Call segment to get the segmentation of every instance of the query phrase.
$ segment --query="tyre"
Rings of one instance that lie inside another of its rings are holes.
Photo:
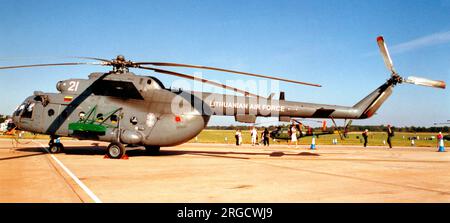
[[[49,152],[53,154],[59,153],[63,151],[64,147],[63,144],[59,143],[51,143],[49,146]]]
[[[124,146],[120,143],[112,143],[108,146],[107,151],[107,156],[110,158],[114,159],[118,159],[122,158],[123,155],[125,155],[126,151]]]
[[[145,147],[147,154],[154,155],[158,155],[160,151],[160,146],[145,146]]]
[[[60,149],[59,153],[60,152],[64,152],[64,147],[62,143],[56,143],[57,145]]]

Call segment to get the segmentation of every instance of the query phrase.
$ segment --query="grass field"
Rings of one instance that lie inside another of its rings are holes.
[[[437,135],[436,133],[408,133],[396,132],[392,140],[393,146],[411,146],[411,141],[407,138],[415,136],[420,138],[414,142],[416,147],[436,147],[437,143],[436,139],[430,140],[425,140],[425,138],[430,138]],[[207,143],[218,143],[235,144],[235,140],[234,136],[235,132],[234,130],[203,130],[198,136],[190,140],[189,142]],[[331,145],[333,139],[337,139],[339,145],[362,145],[363,143],[361,133],[357,132],[350,132],[347,139],[341,140],[338,134],[327,135],[323,135],[316,139],[316,145]],[[368,143],[369,146],[380,146],[384,145],[383,141],[387,139],[386,133],[382,132],[371,132],[369,136]],[[39,139],[49,139],[49,135],[38,135],[36,136],[30,133],[24,133],[21,140],[19,141],[24,142],[30,141],[34,138]],[[251,144],[250,130],[246,131],[242,131],[243,141],[244,144]],[[301,145],[310,145],[312,137],[303,137],[297,142]],[[278,144],[280,145],[289,144],[285,141],[273,141],[271,138],[270,143],[273,144]],[[0,135],[0,138],[11,138],[11,136]],[[62,138],[62,140],[71,139],[69,138]],[[262,133],[259,130],[259,135]]]
[[[415,146],[424,147],[435,147],[437,143],[436,139],[430,140],[423,140],[426,138],[430,138],[437,135],[436,133],[408,133],[396,132],[392,140],[393,146],[411,146],[411,142],[408,137],[418,136],[419,140],[415,140]],[[203,130],[198,136],[189,142],[210,143],[222,143],[235,144],[235,140],[234,136],[235,132],[234,130]],[[350,132],[347,139],[341,140],[338,134],[323,135],[316,139],[316,145],[332,145],[332,139],[337,139],[339,145],[363,145],[362,134],[358,132]],[[371,132],[368,139],[368,145],[379,146],[384,145],[383,141],[387,140],[387,134],[383,132]],[[243,143],[246,144],[250,144],[251,140],[250,131],[242,131]],[[310,145],[312,137],[304,137],[298,140],[300,145]],[[271,138],[270,143],[273,144],[287,144],[287,141],[278,141],[274,142]],[[260,130],[258,134],[262,134]]]

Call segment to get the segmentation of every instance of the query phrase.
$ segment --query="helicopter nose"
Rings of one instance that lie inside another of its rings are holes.
[[[7,127],[7,131],[9,131],[15,128],[18,129],[17,121],[18,121],[16,117],[14,115],[12,118],[8,120]]]
[[[13,129],[17,127],[15,123],[12,121],[8,123],[7,126],[7,131],[11,131]]]

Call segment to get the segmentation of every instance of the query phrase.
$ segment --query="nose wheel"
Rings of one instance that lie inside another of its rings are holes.
[[[114,159],[119,159],[123,157],[125,155],[126,151],[125,147],[120,143],[114,143],[116,142],[112,143],[107,147],[107,152],[106,154],[109,158]]]
[[[62,143],[61,144],[58,137],[55,141],[54,138],[52,138],[49,143],[49,152],[53,154],[60,153],[64,150],[64,147]]]

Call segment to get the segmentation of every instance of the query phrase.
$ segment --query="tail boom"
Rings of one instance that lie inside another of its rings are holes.
[[[370,94],[353,106],[354,109],[358,111],[359,115],[358,119],[364,119],[372,117],[375,113],[381,106],[389,97],[392,93],[393,89],[393,84],[389,82],[387,82],[378,88]]]

